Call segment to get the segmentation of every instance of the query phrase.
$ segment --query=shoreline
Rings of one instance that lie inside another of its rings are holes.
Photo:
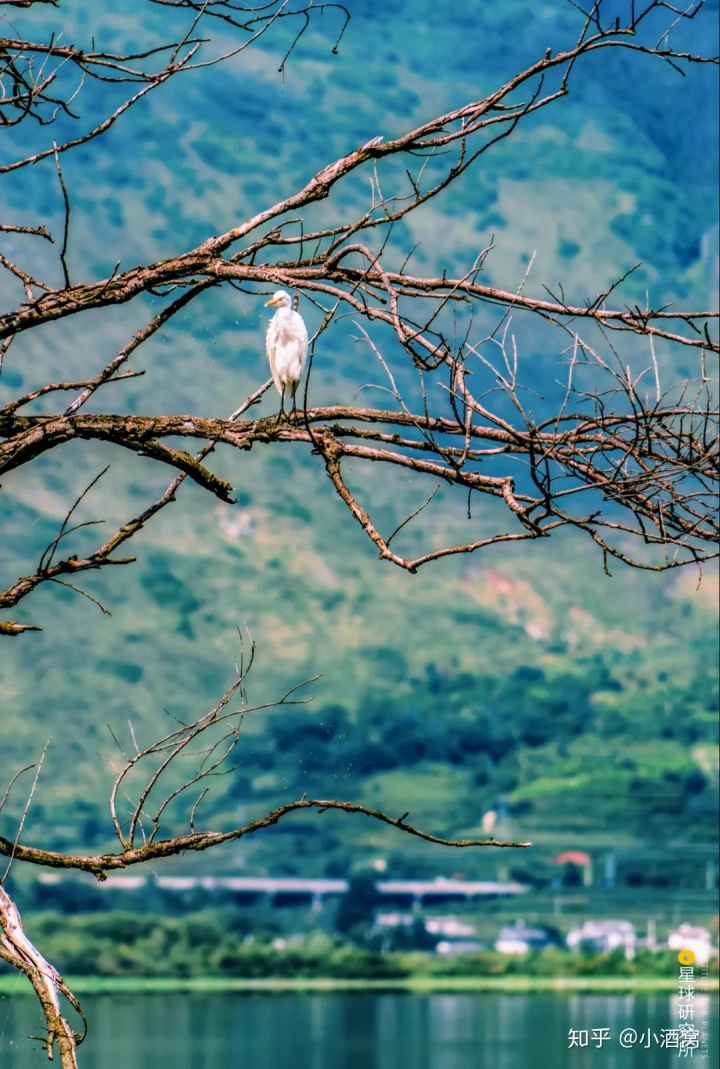
[[[445,992],[474,993],[562,994],[567,993],[609,994],[634,993],[677,993],[678,980],[672,977],[571,977],[473,976],[436,977],[424,976],[378,979],[314,978],[240,978],[196,977],[187,978],[165,977],[69,977],[65,979],[71,991],[78,995],[161,993],[335,993],[364,991],[382,993],[432,994]],[[34,995],[31,984],[22,983],[19,976],[0,976],[0,996]],[[716,993],[720,987],[717,977],[705,981],[703,993]]]

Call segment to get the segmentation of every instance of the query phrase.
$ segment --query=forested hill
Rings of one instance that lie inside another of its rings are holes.
[[[605,575],[600,554],[569,535],[441,562],[412,577],[381,563],[307,452],[255,449],[248,455],[219,454],[213,468],[238,487],[238,505],[224,506],[191,485],[136,541],[137,564],[90,577],[85,587],[112,615],[65,587],[39,590],[15,615],[45,628],[0,646],[0,687],[3,721],[0,784],[50,744],[24,835],[51,848],[104,843],[113,744],[107,725],[126,738],[128,720],[144,742],[215,704],[232,677],[238,627],[249,630],[259,649],[248,687],[251,700],[265,701],[313,675],[311,704],[246,717],[238,771],[217,782],[203,812],[217,826],[235,824],[305,792],[385,807],[441,834],[477,834],[484,813],[494,809],[506,831],[542,842],[546,855],[586,841],[671,842],[713,838],[717,787],[717,571],[633,572],[618,564]],[[73,197],[71,270],[91,277],[179,251],[286,195],[333,157],[380,133],[387,138],[454,104],[479,96],[575,33],[579,12],[567,3],[438,4],[423,0],[357,0],[336,57],[333,12],[314,22],[281,74],[276,70],[292,30],[286,26],[230,62],[156,91],[100,139],[65,157],[64,176]],[[568,299],[592,299],[638,261],[621,299],[706,306],[717,302],[717,124],[715,71],[698,67],[682,78],[664,62],[610,52],[588,62],[571,95],[507,138],[454,188],[412,219],[406,238],[421,268],[459,273],[493,239],[484,279],[514,290],[535,253],[529,289],[563,286]],[[117,387],[112,402],[129,410],[225,415],[266,378],[263,298],[225,289],[209,293],[143,351],[142,405],[134,379]],[[25,573],[56,534],[70,504],[108,462],[112,469],[82,502],[76,519],[120,524],[166,489],[170,474],[152,462],[96,445],[91,465],[71,445],[4,481],[0,502],[2,587]],[[284,831],[243,844],[232,862],[270,871],[343,872],[353,861],[403,851],[401,838],[366,821],[328,815],[289,819]],[[138,328],[137,313],[131,308],[103,312],[84,333],[67,321],[52,352],[35,337],[6,356],[0,391],[77,376],[89,352],[99,367]],[[315,360],[312,387],[319,402],[347,397],[374,377],[346,322]],[[450,532],[483,530],[482,510],[467,520],[465,504],[443,491],[403,536],[410,547],[433,545]],[[358,483],[374,496],[377,518],[390,530],[428,496],[424,486],[406,476],[357,474]],[[0,192],[6,214],[30,220],[29,203],[62,216],[62,198],[39,167],[3,176]],[[520,325],[527,385],[551,402],[564,375],[561,355]],[[146,5],[105,1],[109,34],[121,42],[155,40],[162,23]],[[87,37],[87,5],[79,2],[32,16],[68,20],[67,37]],[[339,212],[368,194],[353,185],[322,211]],[[682,29],[690,48],[700,47],[709,22],[698,19]],[[695,374],[658,351],[663,374]],[[73,534],[73,552],[93,544],[96,528]]]

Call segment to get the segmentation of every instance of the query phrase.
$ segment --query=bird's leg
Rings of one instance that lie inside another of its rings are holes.
[[[292,408],[292,412],[297,422],[297,411],[296,394],[296,390],[293,394],[292,402],[293,400]]]
[[[283,387],[281,394],[281,405],[276,420],[276,424],[280,424],[281,418],[286,416],[284,408],[285,387]]]

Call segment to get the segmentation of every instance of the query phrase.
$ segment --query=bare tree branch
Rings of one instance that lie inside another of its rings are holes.
[[[43,1041],[48,1058],[52,1059],[54,1049],[57,1044],[62,1069],[77,1069],[77,1046],[85,1036],[85,1019],[80,1005],[59,974],[37,949],[24,932],[19,912],[4,888],[0,884],[0,958],[26,975],[32,984],[42,1008],[46,1020],[47,1034]],[[75,1033],[60,1009],[60,995],[64,996],[80,1016],[83,1022],[83,1033]]]
[[[333,810],[354,814],[361,813],[397,829],[430,842],[454,848],[488,847],[527,848],[531,843],[480,839],[446,839],[424,831],[406,823],[407,812],[400,819],[361,804],[328,799],[302,799],[277,807],[264,816],[227,831],[195,831],[197,800],[189,812],[190,831],[159,838],[163,820],[171,821],[168,808],[186,792],[211,777],[235,770],[227,765],[238,743],[244,717],[271,709],[308,703],[299,693],[311,680],[292,688],[277,700],[259,705],[249,705],[244,690],[255,657],[254,643],[246,659],[241,635],[241,656],[236,678],[213,709],[189,723],[181,723],[169,733],[146,746],[139,746],[130,727],[134,752],[129,756],[112,732],[122,758],[110,792],[109,805],[113,829],[121,848],[118,852],[99,855],[78,855],[61,853],[23,844],[18,834],[12,841],[0,835],[0,853],[11,860],[44,866],[85,871],[104,882],[108,872],[191,851],[199,852],[236,840],[278,823],[285,816],[300,809]],[[197,759],[196,771],[185,772],[188,757]],[[39,764],[24,813],[28,809],[41,768]],[[120,809],[121,795],[130,805],[126,813]],[[173,779],[183,758],[183,771]],[[19,772],[10,783],[6,796],[16,780]],[[237,695],[240,706],[231,704]]]

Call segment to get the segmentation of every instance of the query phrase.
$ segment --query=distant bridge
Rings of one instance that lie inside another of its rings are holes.
[[[153,885],[160,889],[179,893],[198,890],[230,894],[238,904],[266,903],[273,908],[309,903],[317,911],[326,898],[344,896],[349,890],[349,881],[342,879],[317,879],[225,876],[160,876],[156,878],[139,875],[110,874],[105,882],[106,888],[129,891],[138,891]],[[433,880],[378,880],[375,885],[378,892],[388,903],[401,908],[420,908],[425,905],[464,901],[479,897],[494,898],[514,896],[528,891],[526,886],[516,882],[470,881],[438,877]],[[39,876],[39,882],[46,885],[56,885],[71,879],[55,873],[44,873]]]

